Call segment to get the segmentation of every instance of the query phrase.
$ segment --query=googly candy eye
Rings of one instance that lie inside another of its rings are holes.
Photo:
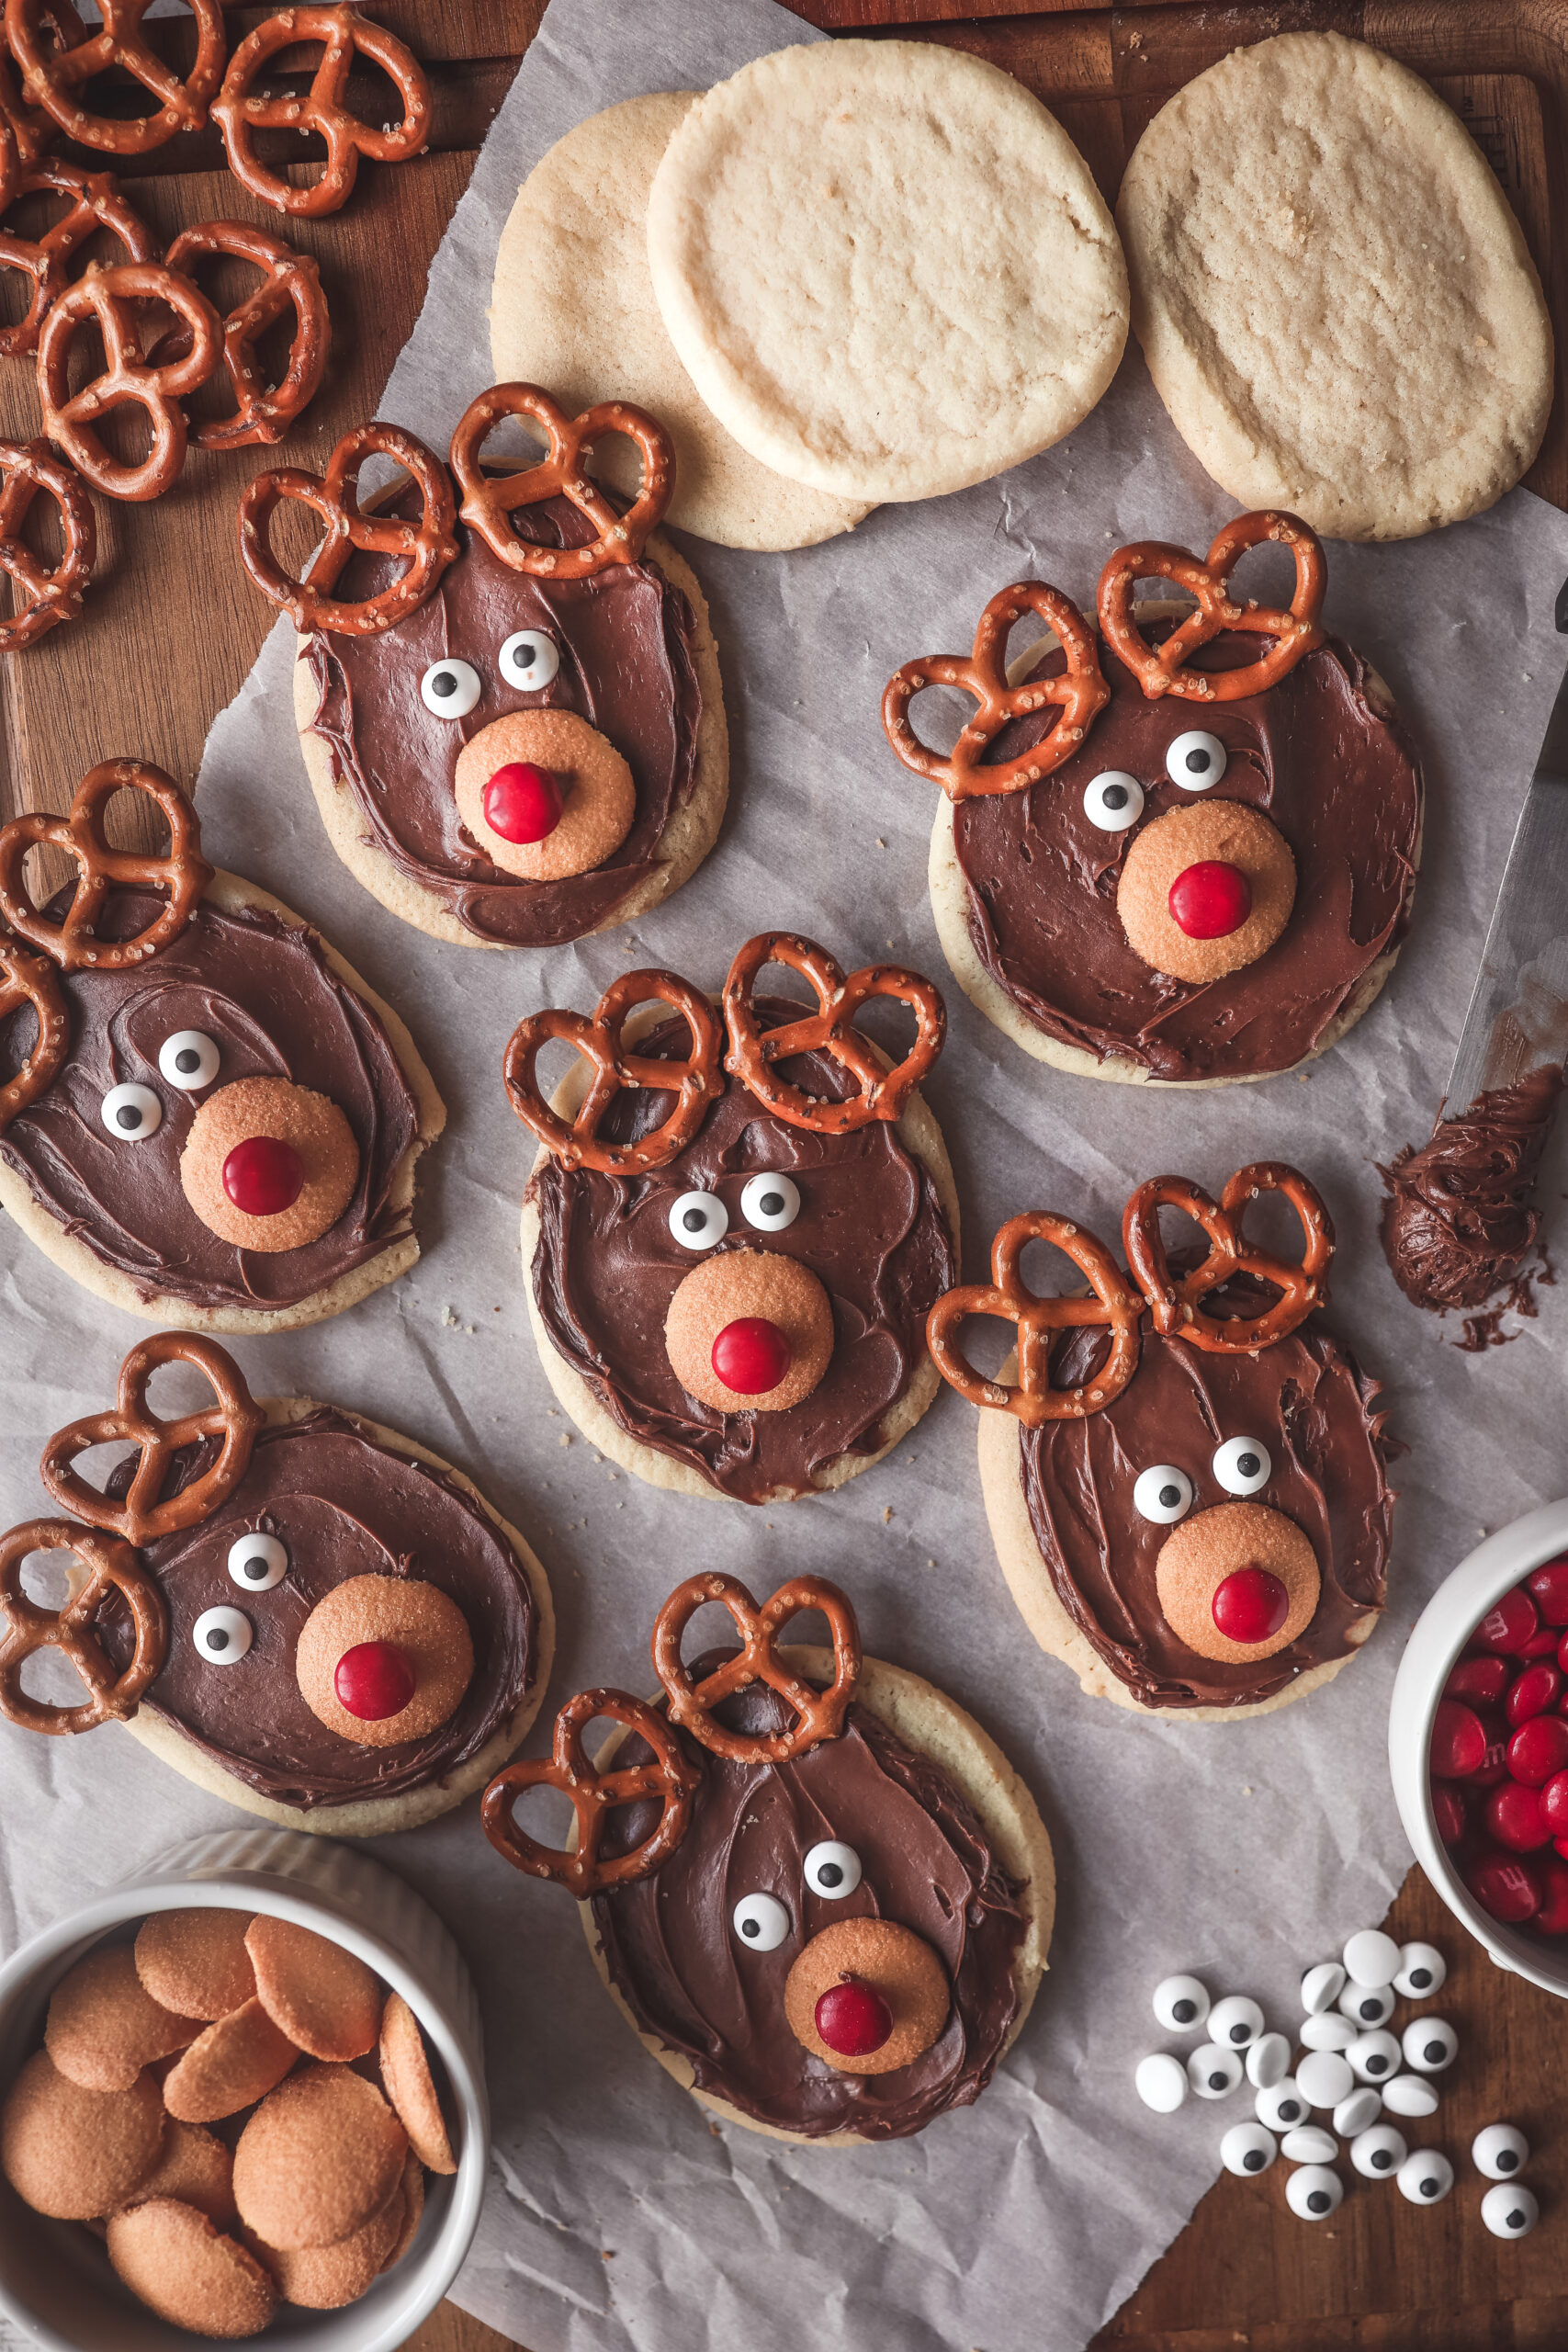
[[[1321,2163],[1305,2164],[1289,2177],[1286,2186],[1287,2200],[1293,2213],[1307,2221],[1320,2221],[1325,2219],[1337,2209],[1343,2198],[1343,2185],[1337,2174]]]
[[[783,1904],[767,1893],[754,1892],[740,1898],[732,1911],[732,1925],[738,1939],[750,1950],[764,1952],[775,1950],[784,1943],[790,1931],[789,1916]]]
[[[1454,2177],[1452,2166],[1446,2155],[1436,2150],[1420,2150],[1407,2156],[1395,2176],[1402,2194],[1414,2204],[1434,2204],[1445,2198],[1452,2188]]]
[[[1287,2075],[1276,2083],[1258,2090],[1255,2102],[1255,2109],[1260,2122],[1276,2132],[1288,2132],[1296,2126],[1305,2124],[1309,2110],[1293,2076]]]
[[[1187,2071],[1190,2083],[1199,2097],[1209,2099],[1224,2098],[1235,2090],[1243,2079],[1244,2068],[1240,2052],[1210,2042],[1193,2052],[1187,2060]]]
[[[1083,807],[1092,824],[1110,832],[1122,832],[1135,823],[1143,812],[1145,797],[1140,782],[1128,772],[1112,770],[1101,773],[1088,783],[1083,795]]]
[[[1398,2073],[1403,2063],[1399,2041],[1385,2030],[1376,2030],[1359,2037],[1345,2054],[1359,2080],[1380,2085]]]
[[[1264,2032],[1247,2048],[1246,2064],[1248,2080],[1257,2087],[1267,2087],[1283,2079],[1289,2071],[1291,2052],[1289,2041],[1279,2032]]]
[[[1309,2053],[1298,2065],[1295,2079],[1312,2109],[1332,2111],[1354,2088],[1355,2078],[1347,2059],[1337,2052],[1316,2051]]]
[[[109,1089],[101,1099],[100,1116],[104,1127],[116,1140],[138,1142],[149,1139],[158,1130],[164,1114],[158,1094],[143,1085],[124,1081]]]
[[[1452,2063],[1458,2050],[1458,2037],[1450,2024],[1438,2018],[1426,2018],[1413,2021],[1405,2028],[1402,2040],[1402,2050],[1406,2064],[1420,2074],[1434,2074],[1444,2070]]]
[[[509,636],[500,649],[499,666],[505,682],[522,692],[542,690],[554,681],[560,668],[559,650],[554,639],[545,632],[522,629]]]
[[[1393,2125],[1379,2122],[1355,2135],[1350,2143],[1351,2161],[1357,2172],[1369,2179],[1396,2176],[1407,2158],[1407,2146],[1403,2134]]]
[[[1216,736],[1204,730],[1187,730],[1174,739],[1166,751],[1166,767],[1168,779],[1188,792],[1207,791],[1224,776],[1228,761],[1225,747]]]
[[[1215,1479],[1227,1493],[1236,1496],[1249,1496],[1259,1491],[1269,1482],[1272,1468],[1270,1453],[1259,1440],[1239,1435],[1225,1442],[1214,1453],[1212,1466]]]
[[[1439,2103],[1438,2093],[1435,2085],[1418,2074],[1402,2073],[1382,2086],[1382,2096],[1384,2108],[1407,2119],[1424,2118],[1435,2112]]]
[[[197,1617],[192,1630],[192,1643],[199,1655],[212,1664],[230,1665],[243,1657],[253,1644],[253,1628],[247,1616],[231,1607],[220,1606],[209,1609]]]
[[[1352,1981],[1347,1984],[1339,1996],[1337,2006],[1339,2012],[1363,2030],[1375,2030],[1386,2024],[1395,2007],[1395,1998],[1390,1987],[1371,1987],[1361,1983]]]
[[[195,1091],[210,1085],[219,1072],[220,1056],[213,1038],[199,1031],[191,1029],[175,1033],[165,1039],[159,1052],[159,1071],[166,1081],[181,1091]]]
[[[428,666],[422,676],[420,689],[423,704],[435,717],[457,720],[467,716],[476,707],[481,694],[481,682],[478,672],[467,662],[448,656]]]
[[[1281,2142],[1281,2152],[1289,2162],[1303,2165],[1331,2165],[1338,2154],[1338,2143],[1330,2132],[1319,2126],[1308,2124],[1295,2128],[1285,2135]]]
[[[1189,2081],[1187,2073],[1179,2061],[1168,2053],[1152,2053],[1139,2061],[1134,2070],[1134,2086],[1143,2104],[1158,2113],[1173,2113],[1183,2104],[1188,2094]]]
[[[1507,2179],[1518,2172],[1529,2159],[1529,2145],[1523,2132],[1510,2123],[1496,2123],[1483,2128],[1475,2137],[1472,2144],[1472,2160],[1483,2175],[1495,2180]]]
[[[1216,2043],[1245,2051],[1263,2031],[1264,2018],[1260,2006],[1247,1996],[1232,1996],[1222,1998],[1212,2009],[1209,2019],[1210,2039]]]
[[[709,1249],[724,1238],[728,1229],[728,1216],[724,1202],[716,1194],[695,1190],[682,1193],[671,1206],[668,1222],[671,1236],[684,1248],[694,1251]]]
[[[236,1585],[249,1591],[268,1591],[281,1582],[288,1568],[288,1553],[284,1544],[273,1535],[254,1532],[241,1536],[231,1545],[227,1557],[228,1575]]]
[[[1134,1486],[1134,1506],[1143,1518],[1157,1524],[1174,1524],[1186,1514],[1193,1499],[1192,1483],[1186,1474],[1173,1465],[1155,1465],[1140,1473]]]
[[[1352,1934],[1345,1945],[1342,1955],[1348,1976],[1352,1983],[1377,1989],[1393,1985],[1401,1965],[1401,1949],[1392,1938],[1379,1930],[1368,1929]]]
[[[859,1856],[851,1846],[838,1841],[823,1841],[812,1847],[805,1856],[804,1871],[807,1885],[818,1895],[830,1899],[842,1899],[853,1892],[862,1879],[862,1865]]]
[[[1378,2090],[1371,2085],[1362,2083],[1334,2109],[1332,2120],[1334,2132],[1342,2140],[1351,2140],[1377,2122],[1382,2110],[1382,2102]]]
[[[1183,2031],[1203,2027],[1210,2013],[1210,1996],[1200,1980],[1189,1974],[1176,1974],[1164,1980],[1156,1986],[1153,1997],[1154,2013],[1161,2025],[1170,2031]]]
[[[1297,2037],[1306,2048],[1312,2051],[1344,2052],[1359,2038],[1354,2023],[1336,2011],[1328,2011],[1304,2018]]]
[[[1430,1944],[1415,1941],[1400,1947],[1400,1970],[1393,1981],[1394,1991],[1405,1999],[1428,1998],[1441,1989],[1447,1975],[1446,1962],[1440,1951]]]
[[[1539,2218],[1539,2204],[1533,2194],[1521,2183],[1493,2186],[1483,2196],[1480,2210],[1483,2224],[1491,2233],[1499,2238],[1517,2238],[1529,2233]]]
[[[762,1172],[749,1179],[741,1193],[741,1211],[749,1225],[759,1230],[776,1231],[786,1229],[798,1216],[801,1204],[799,1191],[791,1178],[781,1173]]]
[[[1324,2013],[1333,2007],[1347,1981],[1347,1972],[1337,1962],[1325,1962],[1308,1969],[1302,1979],[1301,1995],[1303,2012],[1310,2017]]]
[[[1220,2149],[1222,2161],[1226,2170],[1240,2177],[1255,2176],[1268,2170],[1278,2155],[1278,2144],[1272,2133],[1258,2122],[1235,2124],[1223,2135]]]

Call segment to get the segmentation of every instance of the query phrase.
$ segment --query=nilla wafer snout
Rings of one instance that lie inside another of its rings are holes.
[[[83,2087],[105,2092],[130,2089],[146,2066],[187,2046],[201,2030],[198,2019],[171,2012],[150,1995],[140,1979],[129,1944],[101,1947],[78,1962],[57,1985],[49,2004],[45,2044],[57,2069]]]
[[[84,2221],[107,2214],[125,2203],[159,2160],[168,2122],[155,2080],[144,2072],[129,2089],[106,2093],[87,2089],[59,2073],[46,2051],[39,2051],[24,2064],[0,2109],[0,2169],[23,2202],[53,2219]]]
[[[231,2340],[254,2335],[270,2323],[278,2300],[272,2278],[254,2256],[194,2207],[171,2199],[158,2199],[135,2205],[109,2219],[107,2247],[116,2272],[132,2292],[160,2316],[201,2336]]]
[[[452,2175],[457,2170],[419,2024],[407,2002],[395,1992],[389,1996],[382,2019],[378,2052],[382,2078],[387,2096],[407,2132],[412,2151],[422,2164],[438,2174]]]
[[[169,2114],[185,2122],[204,2123],[231,2116],[266,2095],[286,2076],[299,2056],[299,2050],[254,1997],[216,2021],[194,2042],[164,2081],[162,2093]]]
[[[234,2153],[234,2195],[243,2222],[266,2245],[285,2252],[334,2245],[361,2230],[386,2206],[400,2179],[409,2143],[402,2126],[377,2088],[345,2065],[310,2064],[270,2093],[246,2124]]]
[[[262,1915],[252,1921],[245,1942],[254,1972],[258,1999],[277,2027],[300,2051],[327,2064],[344,2064],[366,2054],[377,2044],[384,1996],[372,1970],[344,1947],[287,1920]]]
[[[244,1941],[252,1913],[214,1906],[175,1910],[153,1915],[144,1922],[134,1942],[135,1965],[143,1985],[156,2002],[182,2016],[210,2021],[230,2014],[255,1995],[254,1976]]]

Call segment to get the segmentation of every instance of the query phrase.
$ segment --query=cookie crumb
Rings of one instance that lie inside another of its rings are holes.
[[[886,1506],[884,1510],[882,1516],[884,1525],[890,1523],[893,1516],[893,1511],[891,1506]]]

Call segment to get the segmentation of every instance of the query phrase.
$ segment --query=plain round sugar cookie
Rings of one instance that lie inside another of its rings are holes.
[[[546,384],[570,413],[611,398],[628,400],[659,418],[674,442],[678,470],[667,522],[718,544],[766,552],[812,546],[852,528],[869,510],[869,502],[846,500],[807,487],[760,463],[728,433],[702,401],[666,334],[649,276],[646,224],[649,188],[671,137],[698,94],[674,91],[633,98],[589,118],[553,145],[524,183],[499,243],[490,321],[496,379]],[[635,495],[639,470],[636,451],[623,439],[612,437],[595,450],[601,471],[619,489]]]
[[[1132,282],[1133,325],[1175,427],[1217,482],[1246,507],[1288,507],[1326,537],[1365,541],[1412,537],[1484,510],[1517,482],[1538,453],[1553,392],[1553,338],[1536,269],[1497,179],[1460,120],[1423,80],[1384,53],[1333,32],[1292,32],[1235,52],[1180,89],[1147,127],[1127,167],[1116,209]]]
[[[797,481],[849,499],[908,501],[979,482],[1057,442],[1090,411],[1111,382],[1126,339],[1127,277],[1113,221],[1080,154],[1052,114],[1008,74],[965,53],[921,42],[845,40],[789,48],[757,61],[697,100],[671,136],[648,198],[648,248],[654,289],[671,340],[706,405],[755,458]]]

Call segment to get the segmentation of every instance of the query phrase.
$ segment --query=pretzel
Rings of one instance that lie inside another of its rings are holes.
[[[971,657],[926,656],[907,662],[888,684],[882,703],[883,724],[893,750],[908,767],[939,785],[953,801],[1020,790],[1041,779],[1076,752],[1109,696],[1094,636],[1070,600],[1048,584],[1026,581],[1003,590],[988,602],[977,625]],[[973,696],[978,707],[945,759],[931,752],[917,738],[908,716],[909,703],[923,687],[935,684],[955,687]],[[1027,609],[1054,629],[1066,660],[1061,675],[1008,685],[1004,656],[1009,632]],[[981,754],[1010,720],[1056,705],[1060,715],[1053,730],[1035,747],[995,766],[980,766]]]
[[[731,1762],[786,1761],[840,1734],[861,1672],[862,1648],[854,1611],[843,1590],[825,1578],[807,1575],[788,1580],[759,1610],[746,1588],[727,1575],[709,1572],[688,1578],[667,1599],[655,1623],[651,1646],[655,1670],[669,1700],[669,1718],[711,1753]],[[776,1633],[798,1612],[819,1610],[829,1622],[834,1658],[834,1679],[826,1691],[791,1672],[778,1653]],[[680,1654],[684,1630],[697,1611],[713,1600],[725,1606],[742,1638],[741,1651],[694,1686]],[[750,1736],[727,1730],[715,1720],[711,1710],[728,1697],[760,1680],[784,1700],[798,1719],[786,1733]]]
[[[1117,550],[1102,571],[1098,594],[1100,626],[1108,643],[1137,678],[1146,699],[1171,694],[1186,700],[1226,702],[1263,692],[1289,673],[1305,654],[1325,641],[1319,620],[1326,582],[1326,566],[1321,544],[1309,526],[1291,513],[1269,510],[1244,514],[1224,526],[1201,563],[1188,550],[1167,543],[1142,542]],[[1267,538],[1290,548],[1295,563],[1295,587],[1288,611],[1231,600],[1229,578],[1243,554]],[[1150,646],[1134,620],[1134,589],[1139,579],[1166,578],[1195,596],[1199,609],[1175,628],[1158,649]],[[1270,636],[1276,641],[1258,661],[1241,667],[1207,673],[1184,667],[1190,654],[1226,630]]]
[[[390,33],[344,6],[288,7],[259,25],[235,50],[210,112],[222,131],[230,168],[249,192],[276,209],[297,216],[318,218],[341,209],[354,187],[361,154],[384,162],[399,162],[421,153],[429,140],[430,94],[428,83],[414,55]],[[326,171],[313,185],[299,186],[261,165],[251,135],[262,129],[318,132],[328,146]],[[375,130],[346,110],[343,102],[356,50],[380,67],[397,85],[403,109],[400,123]],[[276,52],[294,44],[318,40],[325,46],[307,96],[250,96],[252,81]]]
[[[60,969],[118,970],[148,959],[183,931],[215,871],[200,854],[200,825],[188,797],[164,771],[148,763],[114,759],[99,763],[81,781],[65,817],[28,811],[0,827],[0,913],[13,931],[42,951]],[[107,801],[121,788],[145,792],[163,811],[170,830],[170,849],[163,855],[112,850],[104,836],[103,817]],[[70,905],[58,923],[37,909],[26,888],[23,866],[28,851],[37,845],[62,849],[75,861],[79,877]],[[92,933],[111,885],[166,892],[167,903],[147,929],[126,942],[99,942]]]
[[[151,263],[157,258],[157,241],[108,173],[89,174],[60,159],[35,160],[6,183],[5,209],[25,197],[49,194],[71,197],[71,209],[33,241],[0,230],[0,267],[20,270],[34,281],[29,307],[22,321],[0,329],[0,356],[24,356],[36,350],[42,319],[69,282],[68,265],[78,248],[100,229],[107,229],[118,239],[131,263]]]
[[[243,221],[220,220],[189,227],[175,239],[164,257],[165,266],[193,276],[190,265],[198,257],[223,254],[251,262],[265,272],[262,281],[222,322],[222,362],[238,405],[234,415],[197,424],[190,434],[198,447],[210,452],[277,442],[321,386],[331,345],[330,317],[316,262],[266,231]],[[290,306],[295,313],[295,331],[284,376],[275,388],[267,389],[257,367],[256,345]],[[162,361],[178,356],[189,337],[181,326],[162,339],[152,356]]]
[[[1217,1206],[1206,1192],[1180,1177],[1166,1176],[1145,1182],[1130,1197],[1123,1216],[1123,1241],[1131,1271],[1148,1302],[1156,1329],[1215,1353],[1252,1353],[1288,1336],[1326,1295],[1325,1278],[1335,1247],[1334,1227],[1322,1198],[1304,1176],[1283,1163],[1259,1161],[1232,1175]],[[1305,1238],[1304,1261],[1298,1266],[1250,1248],[1241,1231],[1247,1204],[1265,1191],[1279,1191],[1290,1201],[1302,1223]],[[1264,1314],[1255,1318],[1217,1318],[1201,1312],[1201,1302],[1209,1292],[1239,1272],[1273,1285],[1283,1294]],[[1210,1244],[1202,1264],[1180,1278],[1171,1275],[1157,1216],[1162,1204],[1179,1208],[1201,1227]]]
[[[377,635],[395,627],[423,605],[457,555],[453,492],[444,467],[414,435],[390,424],[372,421],[344,436],[333,450],[324,479],[290,467],[258,475],[244,489],[239,505],[240,553],[253,582],[269,600],[288,611],[300,635],[315,630],[349,635]],[[372,454],[386,454],[404,468],[421,490],[423,510],[417,526],[389,515],[364,515],[359,509],[357,489],[360,467]],[[327,531],[300,582],[279,567],[270,549],[271,518],[282,500],[300,500],[321,517]],[[407,571],[363,602],[337,602],[330,594],[355,550],[409,558]]]
[[[730,1043],[725,1064],[773,1114],[792,1125],[826,1135],[851,1133],[876,1120],[895,1121],[902,1114],[909,1096],[941,1051],[945,1034],[945,1008],[938,989],[919,975],[895,967],[865,967],[845,978],[833,956],[811,940],[772,932],[750,939],[737,954],[725,984],[723,1005]],[[759,971],[774,962],[808,978],[818,999],[818,1012],[769,1031],[758,1029],[751,990]],[[903,1060],[892,1069],[853,1025],[853,1015],[869,998],[892,997],[913,1009],[919,1028],[916,1042]],[[771,1066],[789,1057],[824,1051],[856,1080],[858,1091],[841,1102],[810,1095],[775,1074]]]
[[[60,623],[77,617],[96,559],[96,522],[93,506],[77,474],[54,456],[42,437],[25,443],[0,440],[0,570],[15,582],[18,610],[0,623],[0,652],[21,650]],[[32,504],[41,491],[51,498],[58,511],[64,547],[59,562],[51,570],[21,536]]]
[[[622,401],[602,402],[570,420],[547,391],[534,385],[513,382],[493,386],[472,401],[453,435],[448,457],[463,494],[460,514],[513,571],[559,581],[592,577],[613,564],[637,562],[673,494],[676,465],[674,447],[663,426],[644,411]],[[518,509],[563,494],[591,521],[598,536],[583,548],[555,548],[519,537],[509,519]],[[621,433],[637,444],[642,461],[642,485],[635,501],[623,515],[585,471],[595,438]],[[490,477],[479,464],[483,441],[502,417],[529,416],[542,428],[547,439],[547,458],[519,472]]]
[[[521,1022],[509,1041],[503,1058],[503,1079],[513,1110],[564,1166],[615,1174],[639,1173],[665,1166],[694,1138],[710,1103],[723,1092],[719,1021],[705,996],[672,972],[642,968],[619,977],[601,997],[590,1019],[564,1009],[547,1009]],[[565,1040],[583,1057],[592,1074],[586,1092],[570,1125],[544,1100],[536,1077],[537,1053],[548,1040]],[[626,1023],[634,1008],[651,1000],[670,1006],[687,1024],[692,1046],[685,1060],[670,1060],[626,1051],[623,1041]],[[658,1125],[634,1144],[598,1142],[597,1129],[612,1101],[623,1088],[676,1094],[674,1106]]]
[[[43,108],[27,106],[7,40],[0,36],[0,116],[14,137],[20,164],[25,166],[35,164],[59,136],[59,127]],[[55,26],[60,47],[69,47],[85,37],[85,28],[70,0],[45,0],[45,12]]]
[[[134,263],[89,272],[60,295],[43,318],[37,353],[38,385],[46,429],[89,484],[107,497],[141,503],[162,495],[179,475],[186,456],[187,427],[180,400],[211,377],[222,356],[222,326],[216,311],[188,278],[158,264]],[[131,304],[151,300],[175,310],[190,332],[186,356],[160,366],[150,364],[143,354],[141,326]],[[118,463],[94,428],[97,419],[128,403],[146,412],[152,446],[138,465]],[[69,355],[77,326],[91,315],[101,332],[107,367],[73,394],[69,382]]]
[[[92,1526],[112,1531],[137,1547],[197,1525],[225,1502],[247,1469],[255,1437],[265,1419],[234,1361],[214,1340],[186,1333],[167,1331],[152,1335],[134,1347],[121,1363],[115,1408],[80,1419],[48,1440],[39,1472],[52,1498]],[[192,1364],[206,1376],[217,1404],[166,1421],[152,1411],[144,1397],[152,1373],[172,1361]],[[140,1448],[126,1496],[118,1502],[86,1483],[72,1467],[77,1456],[95,1446],[128,1440]],[[209,1438],[221,1438],[220,1454],[203,1473],[164,1501],[158,1498],[177,1451]]]
[[[598,1687],[581,1692],[560,1710],[555,1722],[551,1758],[510,1764],[487,1786],[481,1804],[482,1826],[492,1845],[518,1869],[565,1886],[580,1902],[604,1890],[649,1876],[676,1849],[689,1825],[692,1797],[700,1781],[666,1720],[656,1709],[623,1691]],[[558,1789],[570,1799],[575,1817],[575,1846],[565,1849],[544,1847],[521,1828],[513,1817],[513,1802],[525,1790],[542,1785]],[[588,1723],[600,1716],[621,1724],[644,1739],[655,1752],[654,1762],[600,1772],[586,1759],[581,1735]],[[628,1851],[603,1862],[599,1859],[600,1839],[614,1809],[650,1799],[660,1801],[660,1817],[651,1835]]]
[[[27,1005],[32,1006],[38,1023],[38,1037],[19,1073],[0,1085],[0,1132],[47,1091],[65,1061],[69,1049],[69,1023],[66,1007],[50,962],[28,953],[16,941],[0,933],[0,1022]]]
[[[15,1528],[0,1539],[0,1713],[23,1729],[58,1736],[85,1732],[108,1720],[126,1721],[165,1661],[168,1621],[163,1595],[125,1540],[89,1532],[72,1521],[39,1520]],[[87,1572],[85,1580],[59,1611],[49,1611],[31,1600],[21,1588],[21,1568],[30,1554],[68,1549]],[[70,1661],[89,1696],[71,1708],[34,1698],[22,1689],[21,1675],[28,1657],[52,1647]],[[132,1659],[118,1672],[91,1629],[96,1611],[111,1590],[118,1590],[130,1609],[135,1637]]]
[[[89,34],[76,22],[81,37],[65,45],[45,39],[41,21],[47,15],[60,30],[74,11],[62,11],[53,0],[6,0],[6,34],[22,73],[26,97],[44,109],[72,139],[95,149],[121,155],[142,154],[164,144],[177,132],[201,129],[222,74],[226,47],[220,0],[186,0],[197,21],[197,42],[196,61],[185,80],[155,54],[139,29],[151,0],[97,0],[102,26]],[[94,77],[118,63],[160,102],[155,113],[128,120],[90,114],[81,107],[78,93]]]
[[[1128,1385],[1139,1363],[1141,1302],[1124,1280],[1109,1250],[1096,1238],[1071,1222],[1046,1211],[1016,1215],[1000,1227],[991,1246],[992,1283],[955,1288],[938,1298],[927,1319],[927,1343],[942,1378],[975,1406],[1010,1412],[1027,1428],[1038,1428],[1053,1420],[1085,1419],[1111,1403]],[[985,1378],[975,1371],[956,1343],[956,1328],[969,1317],[990,1317],[1014,1324],[1017,1330],[1019,1385],[1010,1385]],[[1090,1384],[1060,1390],[1050,1384],[1050,1356],[1057,1331],[1105,1326],[1111,1334],[1111,1352]],[[1020,1259],[1029,1241],[1045,1240],[1067,1255],[1090,1284],[1091,1296],[1039,1295],[1029,1289],[1020,1272]]]

